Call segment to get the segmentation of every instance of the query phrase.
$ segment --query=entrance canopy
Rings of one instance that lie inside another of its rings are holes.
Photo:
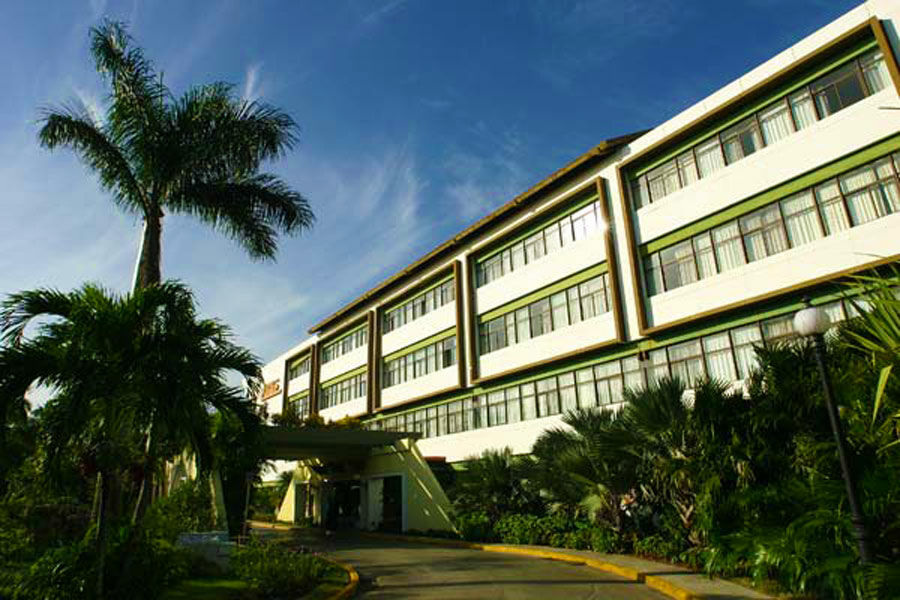
[[[397,441],[404,439],[418,439],[422,435],[416,432],[404,432],[332,429],[303,429],[283,427],[265,427],[263,434],[263,442],[267,458],[279,460],[328,459],[360,459],[369,457],[373,448],[393,445]]]

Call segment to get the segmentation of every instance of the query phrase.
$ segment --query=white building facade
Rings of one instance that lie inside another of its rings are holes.
[[[373,429],[421,432],[421,454],[460,462],[492,447],[527,453],[540,432],[561,424],[561,415],[574,407],[613,407],[622,402],[622,390],[673,374],[687,381],[706,375],[740,385],[753,366],[753,348],[792,336],[791,319],[805,295],[827,308],[834,319],[847,318],[851,309],[840,297],[847,277],[900,259],[900,71],[898,65],[900,3],[890,0],[868,1],[653,130],[607,140],[316,325],[308,338],[264,367],[268,414],[290,410],[334,420],[353,415]]]

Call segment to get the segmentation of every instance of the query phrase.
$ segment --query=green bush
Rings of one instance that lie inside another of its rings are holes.
[[[495,537],[493,523],[490,517],[485,512],[469,512],[456,515],[456,526],[462,539],[468,541],[494,541]]]
[[[247,545],[236,550],[231,559],[231,566],[235,574],[252,585],[264,598],[297,597],[316,586],[327,570],[328,564],[321,559],[310,554],[301,554],[282,545],[260,541],[254,539]]]
[[[166,497],[161,498],[150,507],[145,517],[145,529],[151,535],[174,543],[180,533],[191,531],[208,531],[215,528],[215,521],[212,506],[212,499],[208,479],[199,478],[196,480],[183,482]]]
[[[615,553],[624,551],[624,545],[620,535],[612,529],[601,527],[596,527],[590,530],[590,549],[595,552],[608,553]]]

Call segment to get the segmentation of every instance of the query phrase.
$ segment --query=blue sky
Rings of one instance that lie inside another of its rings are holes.
[[[847,0],[618,0],[455,1],[417,0],[298,2],[178,2],[106,1],[43,3],[16,0],[4,3],[0,108],[0,295],[42,285],[68,290],[90,280],[126,292],[133,272],[140,228],[135,218],[118,212],[90,174],[69,151],[49,153],[36,145],[38,108],[78,98],[102,109],[105,91],[88,55],[88,28],[104,16],[129,21],[132,33],[178,94],[192,84],[231,81],[245,97],[259,98],[287,110],[301,125],[301,146],[271,167],[308,198],[319,220],[312,232],[282,241],[278,263],[252,263],[238,246],[198,224],[176,217],[165,218],[163,249],[163,277],[182,279],[195,289],[203,312],[232,324],[239,340],[267,361],[305,337],[308,327],[499,205],[606,138],[655,126],[860,3]]]

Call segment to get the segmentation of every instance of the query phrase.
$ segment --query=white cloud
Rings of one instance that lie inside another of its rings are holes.
[[[262,67],[262,63],[257,62],[247,67],[245,75],[242,97],[245,101],[251,102],[255,101],[264,95],[265,90],[260,78],[260,74]]]

